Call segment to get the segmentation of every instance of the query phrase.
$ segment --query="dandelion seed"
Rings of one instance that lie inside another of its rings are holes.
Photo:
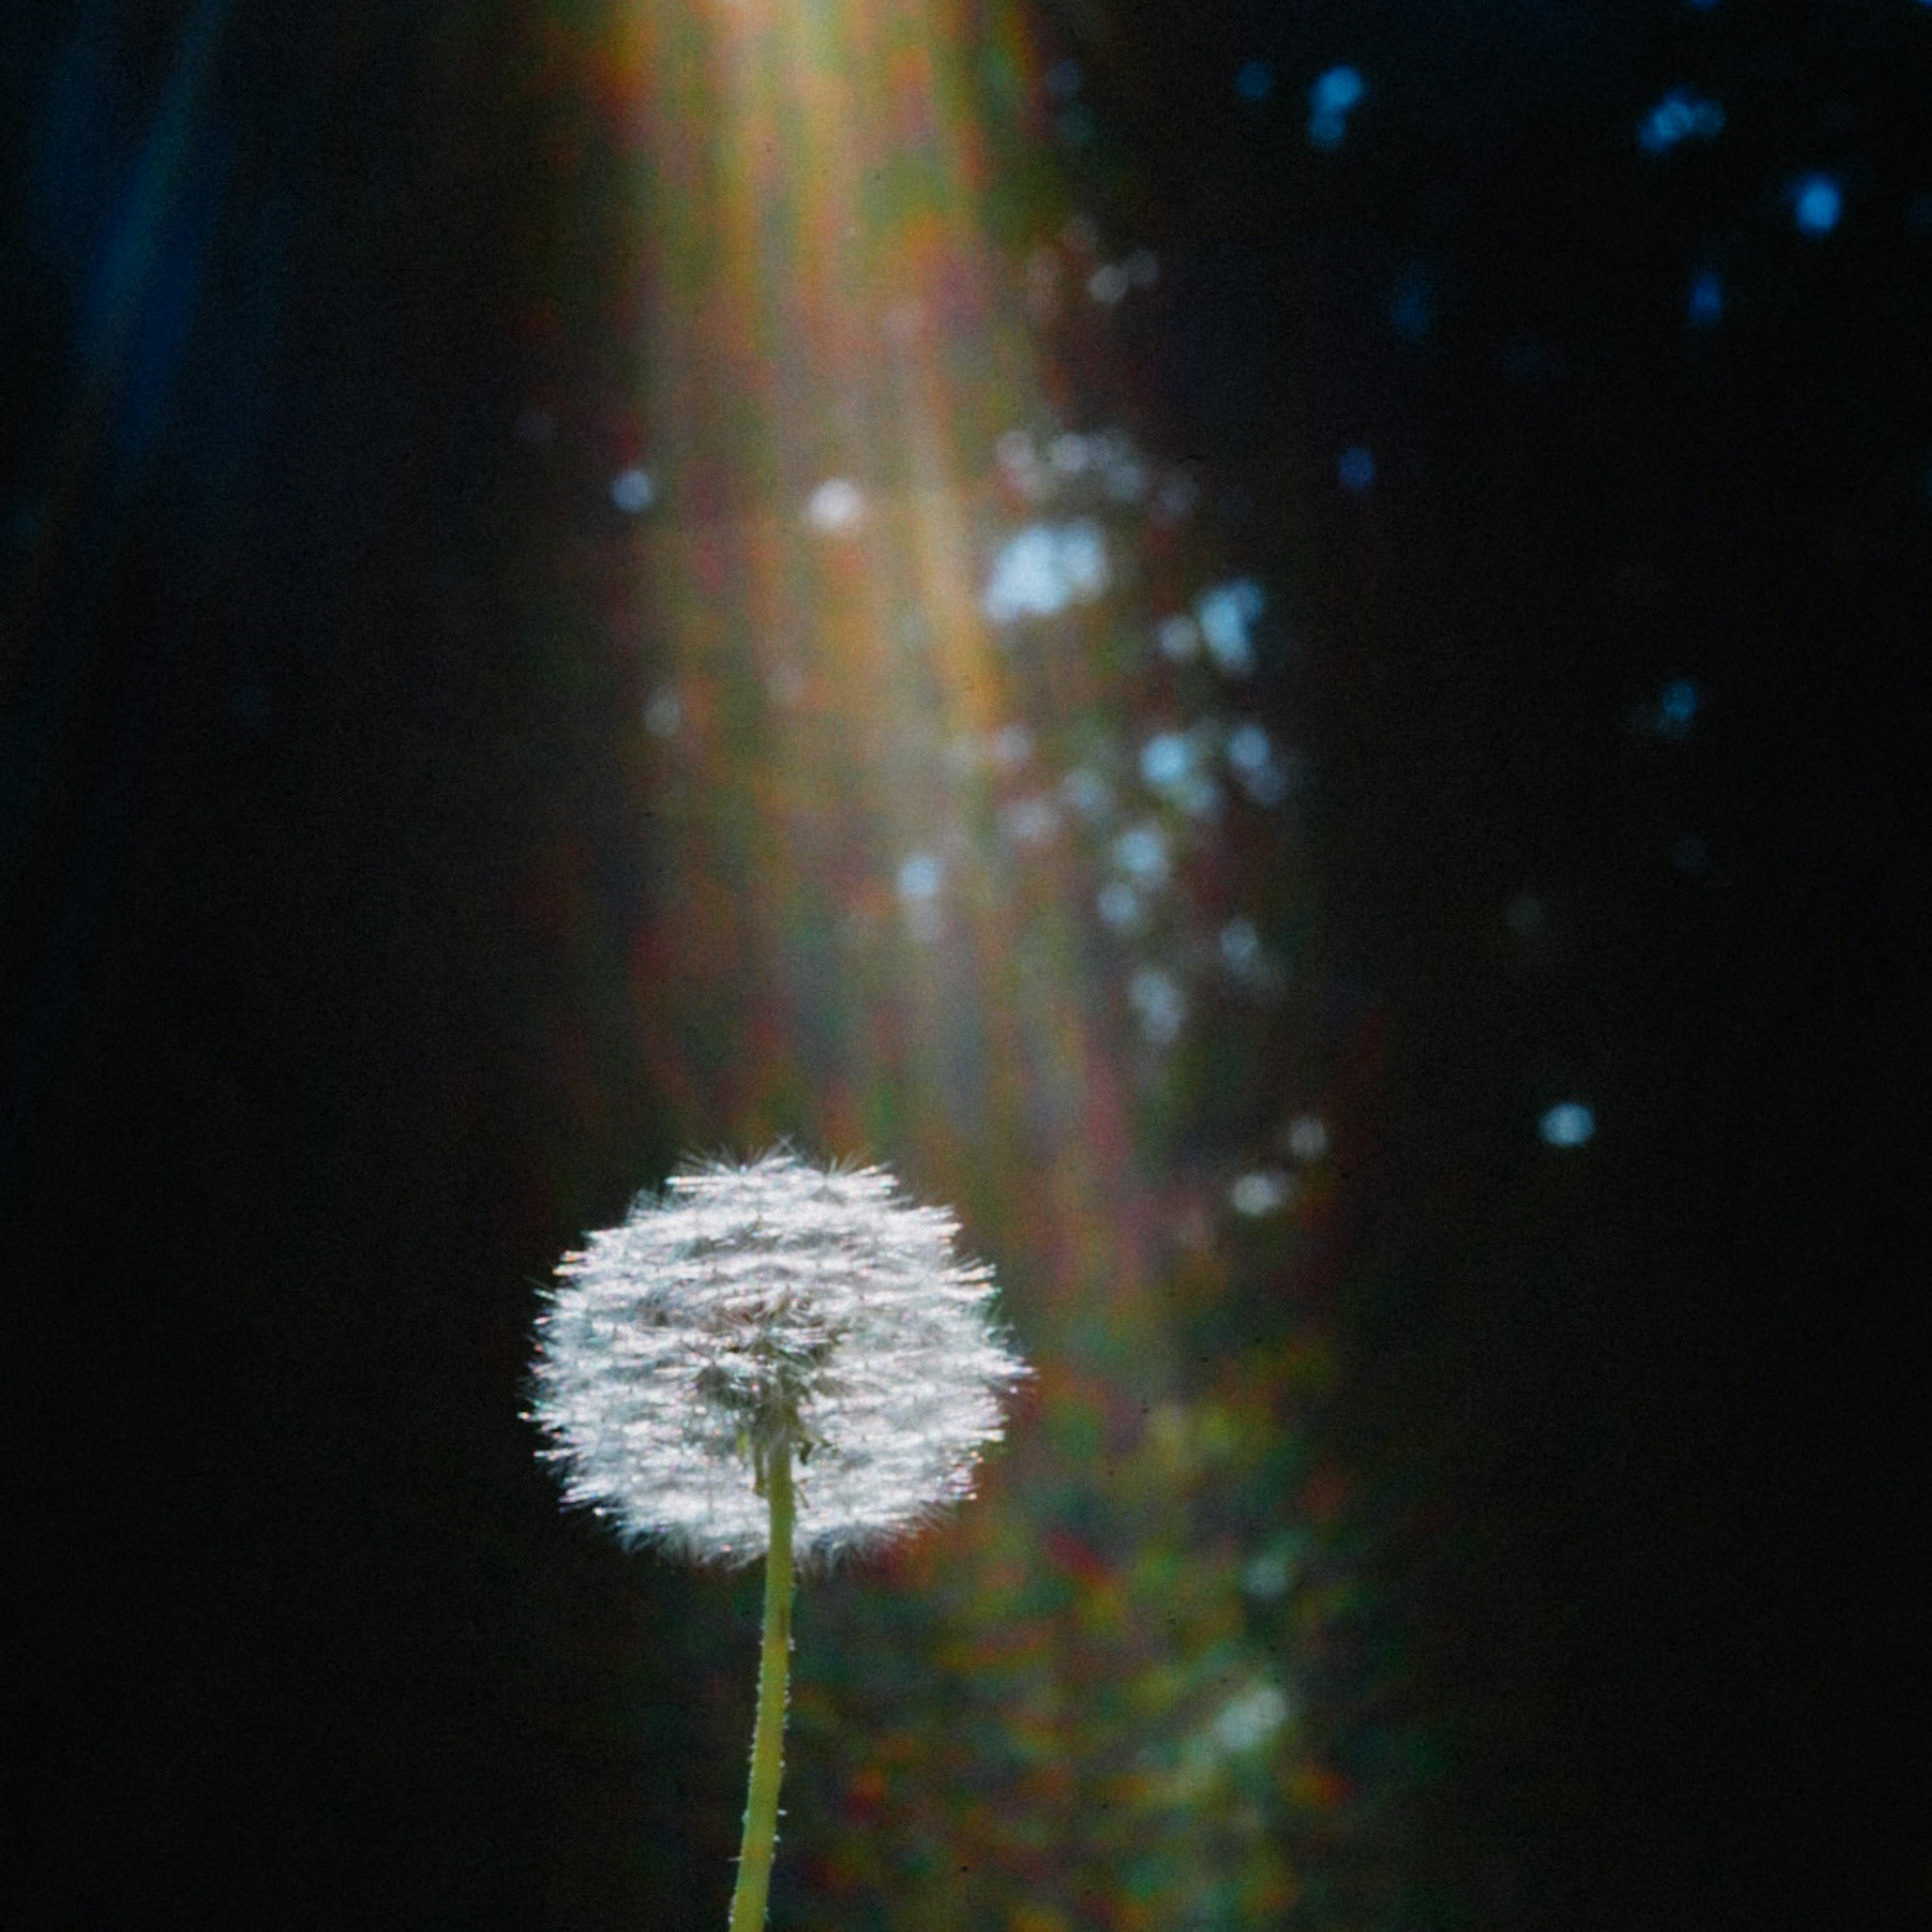
[[[830,1556],[883,1544],[969,1494],[979,1456],[1002,1432],[1000,1396],[1029,1373],[992,1321],[991,1270],[953,1253],[958,1224],[947,1212],[908,1202],[884,1168],[821,1169],[781,1150],[745,1165],[714,1162],[674,1174],[662,1196],[640,1195],[622,1226],[597,1232],[559,1264],[560,1285],[539,1319],[532,1417],[551,1439],[544,1454],[563,1467],[566,1498],[606,1515],[628,1542],[655,1542],[701,1561],[767,1558],[757,1715],[730,1932],[762,1932],[776,1838],[789,1670],[794,1555]]]
[[[657,1542],[692,1558],[742,1564],[764,1553],[768,1536],[762,1476],[781,1442],[797,1463],[797,1546],[802,1556],[829,1556],[880,1546],[968,1495],[980,1452],[1001,1434],[1000,1396],[1027,1375],[992,1321],[991,1270],[953,1255],[958,1224],[946,1211],[909,1202],[884,1168],[823,1171],[783,1150],[744,1165],[713,1163],[674,1174],[663,1196],[640,1195],[622,1226],[597,1232],[559,1265],[560,1286],[539,1321],[532,1416],[552,1441],[544,1454],[562,1468],[566,1499],[604,1512],[628,1543]]]

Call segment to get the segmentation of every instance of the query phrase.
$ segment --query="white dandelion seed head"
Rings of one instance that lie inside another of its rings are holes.
[[[609,1518],[626,1543],[655,1542],[693,1559],[742,1564],[763,1555],[770,1537],[762,1475],[767,1456],[783,1442],[795,1468],[796,1553],[802,1561],[861,1551],[886,1543],[969,1495],[979,1456],[1002,1434],[1001,1396],[1029,1374],[993,1318],[991,1269],[954,1254],[957,1222],[948,1211],[910,1202],[886,1168],[822,1169],[782,1149],[748,1162],[694,1164],[672,1175],[662,1195],[640,1194],[622,1226],[598,1232],[558,1265],[559,1284],[538,1318],[532,1416],[550,1439],[542,1454],[562,1468],[566,1499]]]

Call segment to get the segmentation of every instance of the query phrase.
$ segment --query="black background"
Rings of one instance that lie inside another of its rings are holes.
[[[1338,978],[1387,1012],[1376,1160],[1352,1183],[1374,1286],[1348,1312],[1358,1391],[1332,1424],[1364,1465],[1438,1472],[1465,1526],[1405,1578],[1416,1669],[1450,1714],[1460,1770],[1421,1853],[1466,1922],[1502,1928],[1868,1922],[1915,1762],[1910,1580],[1923,1546],[1916,1336],[1927,868],[1916,813],[1932,531],[1927,369],[1932,10],[1453,6],[1198,11],[1071,2],[1046,16],[1048,48],[1078,62],[1096,130],[1068,154],[1161,253],[1162,301],[1135,344],[1178,441],[1238,480],[1241,542],[1293,588],[1299,738],[1319,774],[1316,868],[1336,934]],[[559,108],[531,82],[527,22],[506,8],[238,4],[204,87],[155,266],[110,353],[91,334],[89,266],[160,104],[190,8],[18,10],[4,29],[6,562],[0,1243],[4,1244],[11,1924],[591,1924],[685,1923],[692,1811],[730,1811],[681,1747],[681,1631],[700,1586],[560,1529],[515,1414],[532,1283],[583,1222],[579,1203],[659,1149],[616,993],[577,969],[529,884],[556,842],[614,833],[616,728],[596,690],[554,676],[532,614],[606,470],[502,459],[538,376],[566,398],[608,373],[610,344],[587,323],[532,350],[517,318],[532,287],[593,273],[607,211],[544,166]],[[1663,88],[1694,81],[1725,103],[1723,136],[1654,161],[1633,131]],[[1306,78],[1346,58],[1372,79],[1342,149],[1318,157],[1301,130]],[[1523,1128],[1550,1100],[1587,1091],[1600,1121],[1587,1158],[1563,1158]],[[616,1099],[593,1125],[551,1067],[560,1027],[592,1048]],[[1841,226],[1800,236],[1784,184],[1811,166],[1846,186]],[[1696,681],[1703,707],[1681,744],[1634,723],[1670,678]],[[1390,293],[1417,264],[1432,322],[1419,343],[1389,323]],[[1684,318],[1693,268],[1715,261],[1727,310],[1714,329]],[[1338,453],[1371,446],[1375,486],[1335,483]],[[1547,908],[1532,942],[1503,909],[1525,892]],[[656,1783],[630,1790],[634,1738],[651,1738]],[[1267,101],[1244,103],[1231,80],[1267,60]],[[196,263],[193,302],[170,309],[172,265]]]

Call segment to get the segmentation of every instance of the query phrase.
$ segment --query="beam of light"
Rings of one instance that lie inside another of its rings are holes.
[[[1150,250],[1108,264],[1055,191],[1016,207],[1008,151],[1034,138],[1051,94],[1020,13],[934,0],[665,0],[630,10],[604,68],[624,125],[641,125],[645,376],[637,453],[612,490],[628,524],[609,595],[625,637],[649,634],[635,741],[655,886],[628,938],[634,1002],[652,1078],[686,1145],[752,1148],[784,1135],[823,1154],[890,1159],[916,1189],[956,1202],[1040,1372],[980,1507],[891,1561],[906,1590],[835,1586],[813,1605],[797,1705],[801,1766],[774,1910],[793,1926],[1276,1925],[1309,1880],[1291,1846],[1342,1829],[1358,1784],[1291,1650],[1346,1598],[1350,1485],[1312,1458],[1295,1418],[1326,1382],[1332,1350],[1311,1293],[1333,1208],[1328,1147],[1279,1076],[1298,878],[1279,861],[1294,758],[1244,712],[1269,649],[1267,596],[1187,527],[1197,485],[1114,428],[1067,419],[1077,383],[1042,350],[1037,318],[1072,304],[1109,314],[1156,279]],[[1236,1142],[1206,1157],[1182,1151],[1189,1091],[1208,1080]]]
[[[177,33],[170,69],[146,140],[123,187],[118,207],[86,274],[79,333],[80,392],[67,417],[40,500],[30,508],[32,537],[25,565],[0,610],[0,693],[20,671],[16,662],[48,596],[100,442],[111,428],[133,463],[145,454],[182,339],[193,290],[172,303],[153,300],[152,284],[164,272],[195,274],[200,265],[174,230],[182,188],[202,128],[202,107],[230,10],[230,0],[195,0]],[[98,108],[79,84],[57,92],[50,126],[42,130],[42,171],[55,178],[71,159],[63,150],[98,138],[88,118]],[[70,61],[104,34],[103,17],[94,13],[76,23]],[[129,410],[124,389],[141,388],[143,406]]]
[[[25,172],[28,235],[64,266],[76,289],[76,392],[55,433],[48,461],[5,532],[19,545],[9,569],[0,567],[0,881],[14,882],[24,856],[57,814],[62,758],[100,667],[90,638],[97,598],[128,535],[123,511],[147,473],[205,276],[221,169],[205,110],[228,21],[230,0],[194,0],[176,29],[155,110],[103,219],[76,202],[69,176],[98,169],[103,94],[120,47],[108,8],[79,9]],[[117,839],[108,791],[88,818],[92,890],[75,895],[76,915],[55,936],[45,976],[24,1006],[36,1018],[22,1034],[24,1081],[0,1130],[0,1160],[10,1153],[55,1079],[63,1020],[86,997],[88,958]]]

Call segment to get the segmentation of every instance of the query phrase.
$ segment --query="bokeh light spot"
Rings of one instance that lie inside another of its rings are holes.
[[[1377,471],[1373,454],[1366,446],[1358,444],[1345,449],[1338,460],[1337,476],[1342,487],[1353,494],[1362,494],[1373,484]]]
[[[1265,607],[1261,588],[1251,580],[1242,579],[1214,587],[1202,595],[1196,608],[1199,629],[1216,666],[1228,676],[1245,676],[1252,670],[1254,660],[1250,628]]]
[[[1726,124],[1724,110],[1717,101],[1695,96],[1688,88],[1678,87],[1669,91],[1639,124],[1637,133],[1638,144],[1647,152],[1661,154],[1690,140],[1713,140]]]
[[[1324,71],[1311,86],[1310,99],[1312,112],[1346,115],[1360,102],[1365,93],[1365,84],[1359,70],[1350,65],[1339,64]]]
[[[1358,69],[1341,64],[1323,72],[1310,86],[1307,136],[1312,146],[1326,152],[1339,146],[1347,134],[1347,116],[1364,98],[1366,86]]]
[[[1156,630],[1156,643],[1162,655],[1174,662],[1185,662],[1198,655],[1202,640],[1198,628],[1192,619],[1184,615],[1174,615],[1162,620]]]
[[[1655,725],[1658,735],[1679,740],[1687,736],[1700,705],[1700,694],[1697,686],[1690,680],[1679,678],[1666,684],[1658,700]]]
[[[1292,1202],[1294,1190],[1294,1177],[1279,1169],[1266,1169],[1244,1174],[1231,1185],[1228,1192],[1229,1203],[1235,1213],[1246,1218],[1263,1218],[1282,1211]]]
[[[1531,939],[1542,933],[1546,922],[1546,910],[1541,898],[1532,892],[1520,892],[1510,900],[1504,916],[1509,927],[1520,938]]]
[[[1246,976],[1260,962],[1262,948],[1259,935],[1252,921],[1238,916],[1224,924],[1219,934],[1218,946],[1223,962],[1236,975]]]
[[[1242,1754],[1253,1750],[1267,1742],[1287,1720],[1291,1707],[1286,1694],[1275,1684],[1261,1683],[1238,1695],[1223,1707],[1212,1726],[1216,1742],[1228,1754]]]
[[[1032,755],[1034,742],[1032,732],[1025,724],[1015,721],[998,728],[988,739],[987,749],[992,762],[1002,770],[1012,771],[1028,761]]]
[[[1186,1016],[1186,1004],[1184,994],[1172,975],[1158,967],[1148,966],[1136,969],[1129,983],[1129,1000],[1136,1012],[1144,1036],[1156,1044],[1168,1045],[1178,1037]]]
[[[1538,1124],[1542,1140],[1553,1148],[1567,1149],[1580,1147],[1594,1138],[1596,1125],[1593,1109],[1581,1102],[1570,1101],[1556,1104],[1544,1112]]]
[[[1273,90],[1273,72],[1268,62],[1252,58],[1244,64],[1237,73],[1234,82],[1237,94],[1244,100],[1257,103],[1267,99]]]
[[[1006,808],[1001,815],[1001,825],[1008,838],[1017,845],[1030,846],[1043,843],[1059,829],[1059,814],[1048,801],[1036,796],[1017,801]]]
[[[1185,780],[1192,768],[1192,748],[1185,734],[1166,731],[1150,739],[1143,748],[1140,761],[1142,778],[1150,787],[1159,789],[1175,785]]]
[[[1111,578],[1104,538],[1098,525],[1084,518],[1061,527],[1036,523],[1010,538],[997,554],[982,605],[988,617],[997,624],[1010,624],[1023,617],[1058,616],[1075,602],[1092,602],[1106,591]]]
[[[634,465],[620,472],[610,484],[610,496],[615,507],[629,515],[640,514],[650,506],[655,497],[655,486],[648,471]]]
[[[1265,1600],[1276,1600],[1286,1594],[1291,1580],[1291,1563],[1286,1550],[1277,1549],[1263,1552],[1251,1559],[1243,1574],[1243,1587],[1250,1594]]]
[[[676,689],[664,686],[652,694],[645,706],[644,720],[646,730],[654,736],[666,740],[676,735],[682,722],[683,705]]]
[[[1070,771],[1061,782],[1061,793],[1068,804],[1084,817],[1092,819],[1103,816],[1112,806],[1112,792],[1106,780],[1090,766],[1079,766]]]
[[[1278,804],[1287,790],[1287,776],[1276,758],[1266,730],[1252,721],[1238,727],[1229,735],[1226,751],[1228,763],[1247,795],[1256,803],[1264,806]]]
[[[928,904],[937,897],[942,880],[942,869],[938,860],[930,854],[919,851],[906,857],[898,871],[897,886],[901,898],[910,905]]]
[[[814,530],[825,536],[842,536],[856,530],[862,518],[865,508],[864,495],[857,484],[848,478],[830,478],[820,483],[812,493],[806,506],[806,520]]]
[[[1398,278],[1390,295],[1388,313],[1390,326],[1399,338],[1412,344],[1421,343],[1429,335],[1434,322],[1433,284],[1426,270],[1419,266],[1410,268]]]
[[[1130,932],[1139,926],[1144,912],[1140,896],[1124,881],[1115,880],[1102,885],[1096,897],[1096,909],[1103,923],[1115,932]]]
[[[1159,824],[1148,820],[1129,829],[1114,842],[1113,853],[1115,864],[1130,880],[1145,890],[1156,888],[1167,882],[1170,869],[1167,840]]]
[[[1803,176],[1795,184],[1792,193],[1793,219],[1800,232],[1815,237],[1829,234],[1838,224],[1843,212],[1843,193],[1838,182],[1828,173],[1814,172]]]

